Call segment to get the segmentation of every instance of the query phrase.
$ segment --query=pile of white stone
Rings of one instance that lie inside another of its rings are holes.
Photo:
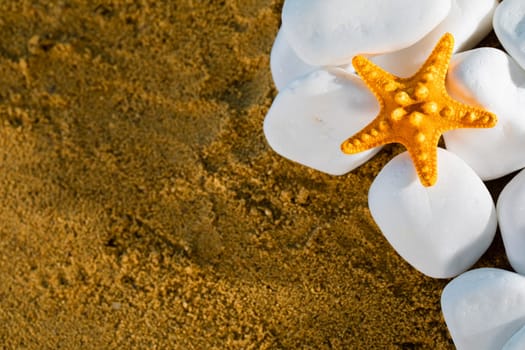
[[[455,36],[455,51],[447,77],[447,91],[455,99],[468,104],[481,106],[497,115],[499,123],[492,129],[460,129],[444,133],[446,148],[438,150],[438,181],[433,187],[422,187],[406,152],[395,157],[380,172],[369,190],[369,206],[372,216],[388,241],[401,256],[422,273],[437,278],[457,277],[448,284],[442,294],[442,311],[457,349],[525,349],[525,277],[519,274],[525,274],[525,170],[516,175],[501,193],[495,205],[483,181],[499,178],[525,167],[525,0],[418,0],[286,0],[282,11],[282,26],[276,38],[271,55],[271,69],[279,93],[265,119],[264,132],[271,147],[282,156],[329,174],[340,175],[349,172],[373,157],[380,149],[374,149],[354,155],[345,155],[340,150],[341,143],[372,121],[380,110],[377,100],[354,72],[350,63],[355,54],[365,55],[389,72],[406,78],[417,71],[441,36],[448,31]],[[479,269],[466,272],[488,248],[494,238],[498,222],[510,264],[517,273],[496,269]],[[508,54],[493,48],[470,49],[493,29]]]

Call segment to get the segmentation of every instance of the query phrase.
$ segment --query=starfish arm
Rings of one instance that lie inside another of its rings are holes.
[[[437,144],[439,139],[437,136],[435,142],[429,142],[418,145],[411,144],[407,149],[415,168],[417,174],[422,185],[426,187],[432,186],[436,183],[438,174],[437,163]]]
[[[376,96],[380,101],[380,96],[378,93],[377,88],[388,91],[394,91],[399,88],[400,85],[395,76],[385,71],[365,57],[358,55],[353,58],[352,63],[353,67],[361,78]]]
[[[465,104],[455,100],[448,96],[445,99],[445,105],[439,112],[439,116],[441,120],[441,129],[445,131],[458,128],[489,128],[494,127],[497,123],[497,116],[493,113],[479,107]]]
[[[347,154],[354,154],[379,146],[389,143],[393,141],[389,133],[385,132],[389,127],[388,124],[383,121],[374,120],[369,125],[351,137],[344,141],[341,145],[341,150]]]
[[[430,55],[422,66],[414,76],[420,76],[427,81],[444,81],[448,70],[449,62],[453,53],[454,41],[452,34],[446,33],[441,38],[434,48]]]
[[[478,108],[470,106],[465,105],[461,105],[458,109],[458,121],[459,127],[466,128],[489,128],[494,127],[497,123],[497,119],[496,115],[488,111]]]

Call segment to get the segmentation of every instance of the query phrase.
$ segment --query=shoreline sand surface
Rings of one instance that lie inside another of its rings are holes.
[[[262,132],[262,121],[276,93],[269,69],[269,53],[279,25],[282,0],[177,1],[74,1],[0,1],[0,14],[0,207],[0,343],[6,349],[169,349],[373,349],[453,349],[440,309],[440,294],[447,281],[428,278],[414,270],[395,253],[375,226],[367,207],[367,191],[375,175],[402,147],[388,146],[371,161],[341,178],[325,175],[282,158],[269,148]],[[477,266],[508,267],[499,235]],[[509,177],[488,184],[495,197]],[[498,45],[493,33],[482,45]]]

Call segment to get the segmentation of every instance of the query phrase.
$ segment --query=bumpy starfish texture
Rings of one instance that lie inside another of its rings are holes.
[[[437,147],[441,134],[446,131],[459,128],[486,128],[495,126],[497,122],[496,116],[488,111],[453,100],[446,91],[445,81],[449,63],[452,54],[454,42],[453,36],[447,32],[439,41],[431,54],[416,74],[409,78],[399,78],[385,71],[362,56],[355,56],[352,62],[356,71],[376,97],[380,105],[380,112],[372,122],[359,132],[342,143],[341,148],[344,153],[351,154],[389,143],[402,143],[407,149],[423,186],[433,186],[437,180]]]

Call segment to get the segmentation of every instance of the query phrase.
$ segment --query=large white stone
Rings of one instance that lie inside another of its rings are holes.
[[[381,171],[373,182],[369,191],[369,207],[373,218],[388,241],[401,256],[414,267],[426,275],[437,278],[449,278],[465,271],[476,262],[492,242],[497,226],[495,209],[490,194],[481,180],[468,165],[455,155],[438,147],[438,178],[435,186],[425,187],[421,184],[407,151],[392,159]]]
[[[512,179],[505,187],[498,198],[497,209],[499,225],[508,259],[513,268],[519,273],[525,275],[525,171],[522,171]],[[518,151],[523,153],[523,150]]]
[[[279,93],[268,112],[264,122],[264,132],[270,146],[279,154],[289,159],[318,170],[334,175],[340,175],[348,172],[370,159],[380,149],[377,148],[353,155],[347,155],[342,152],[340,147],[342,142],[360,130],[374,119],[379,111],[379,104],[373,95],[359,78],[340,69],[335,68],[330,70],[322,70],[316,71],[302,79],[296,80]]]
[[[492,30],[492,17],[495,9],[498,4],[498,0],[452,0],[452,6],[450,12],[441,23],[421,40],[409,47],[401,50],[373,57],[372,61],[379,65],[388,71],[398,76],[405,77],[409,77],[416,73],[419,68],[425,61],[440,38],[447,32],[453,34],[455,41],[454,52],[460,52],[472,48]]]
[[[495,33],[503,46],[506,50],[517,62],[525,70],[525,2],[522,0],[505,0],[500,3],[497,8],[493,17],[493,25]]]
[[[451,10],[442,22],[422,39],[413,45],[400,50],[372,57],[372,61],[395,75],[408,77],[415,73],[424,62],[437,42],[444,33],[449,32],[453,34],[455,39],[454,52],[464,51],[473,47],[492,30],[492,16],[497,5],[498,0],[451,0]],[[280,30],[277,35],[271,53],[271,68],[273,79],[278,90],[283,89],[288,83],[321,67],[308,64],[301,59],[292,48]],[[348,70],[353,71],[351,64],[346,64]]]
[[[505,344],[502,349],[503,350],[521,350],[525,349],[525,327],[523,327],[513,335]]]
[[[285,0],[282,12],[282,29],[286,39],[300,58],[311,65],[340,65],[350,62],[353,56],[357,54],[376,54],[394,51],[410,46],[420,40],[438,25],[446,16],[449,12],[451,7],[451,0],[395,0]]]
[[[442,311],[447,325],[457,350],[488,350],[501,349],[515,333],[525,325],[525,278],[515,273],[503,270],[491,268],[484,268],[469,271],[452,280],[444,289],[441,300]]]
[[[525,109],[525,73],[515,62],[512,58],[502,51],[494,48],[481,48],[457,54],[453,57],[447,78],[447,88],[452,97],[468,104],[481,106],[496,114],[498,121],[496,127],[485,129],[458,129],[444,133],[444,137],[447,149],[458,155],[468,163],[478,174],[485,181],[506,175],[525,166]]]
[[[302,77],[315,70],[319,69],[319,67],[310,65],[300,59],[288,43],[284,37],[280,29],[276,37],[271,51],[270,62],[271,71],[275,86],[278,90],[282,90],[292,81]]]

